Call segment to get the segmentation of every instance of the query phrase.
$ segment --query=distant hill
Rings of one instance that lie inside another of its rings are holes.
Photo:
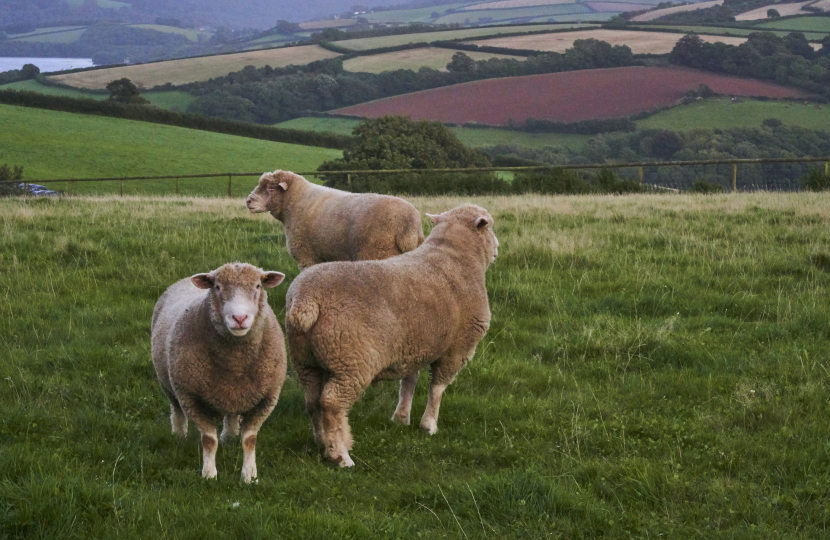
[[[345,12],[358,3],[354,0],[313,0],[309,2],[290,2],[283,0],[127,0],[121,1],[105,0],[4,0],[0,4],[0,29],[14,30],[83,22],[87,24],[105,19],[136,23],[153,23],[157,18],[178,20],[184,26],[228,26],[234,28],[271,28],[281,19],[296,22],[322,18]],[[374,0],[370,6],[397,4],[396,0]]]

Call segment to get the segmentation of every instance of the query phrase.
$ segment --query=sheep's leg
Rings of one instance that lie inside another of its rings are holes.
[[[224,415],[223,424],[223,429],[220,436],[220,440],[223,442],[227,442],[233,438],[239,436],[240,432],[240,416],[237,414]]]
[[[172,433],[182,438],[186,437],[188,428],[188,421],[186,416],[180,405],[179,405],[177,400],[173,399],[170,401],[171,407],[171,417],[170,415],[172,429]]]
[[[371,381],[364,381],[358,374],[350,374],[341,378],[332,377],[325,385],[320,399],[321,417],[323,432],[322,440],[327,457],[338,463],[340,467],[350,467],[355,465],[347,452],[353,448],[353,441],[348,420],[348,412]]]
[[[203,451],[203,459],[202,476],[207,479],[212,479],[216,478],[217,474],[215,459],[218,443],[217,431],[210,412],[198,405],[196,401],[186,396],[182,396],[180,403],[187,416],[195,423],[200,432]]]
[[[392,421],[405,425],[410,425],[410,418],[412,402],[413,397],[418,378],[418,371],[414,372],[401,380],[400,385],[399,401],[396,409],[392,417]]]
[[[321,421],[321,413],[320,400],[325,380],[325,373],[318,368],[306,366],[295,366],[299,379],[304,391],[306,409],[312,420],[313,434],[315,442],[318,446],[322,445],[323,433],[323,429]]]
[[[244,415],[241,426],[242,432],[243,460],[241,478],[243,482],[249,483],[257,477],[256,456],[256,444],[258,432],[264,422],[268,417],[277,403],[279,393],[278,389],[276,393],[262,400],[255,408]]]
[[[466,362],[466,358],[472,357],[472,352],[469,356],[463,357],[451,357],[440,360],[432,364],[430,368],[430,382],[428,400],[427,406],[420,422],[420,427],[430,435],[434,435],[437,431],[437,423],[441,400],[443,393]]]

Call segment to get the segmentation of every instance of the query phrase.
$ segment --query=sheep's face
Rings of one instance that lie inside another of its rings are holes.
[[[191,280],[196,287],[209,290],[212,309],[211,317],[220,334],[227,332],[238,337],[245,336],[253,326],[265,300],[263,289],[278,286],[286,276],[279,272],[265,272],[249,264],[233,263],[225,265],[210,273],[193,275]]]
[[[291,174],[283,171],[276,171],[272,173],[266,173],[261,176],[258,186],[252,191],[246,201],[246,205],[252,213],[270,212],[276,219],[281,219],[282,215],[285,193],[288,189],[292,179]]]

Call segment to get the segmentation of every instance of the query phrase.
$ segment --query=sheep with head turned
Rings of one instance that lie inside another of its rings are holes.
[[[497,256],[498,241],[492,229],[493,219],[487,211],[475,205],[464,205],[436,216],[426,214],[436,224],[422,246],[399,256],[379,261],[335,262],[317,265],[302,272],[289,287],[286,306],[286,330],[292,362],[305,392],[306,408],[311,417],[315,441],[322,446],[327,457],[344,467],[354,465],[348,453],[353,443],[348,422],[348,412],[368,385],[377,380],[401,380],[399,402],[391,420],[409,425],[413,394],[419,369],[430,366],[430,381],[428,403],[419,426],[431,435],[436,432],[439,407],[443,392],[473,355],[477,346],[489,327],[490,313],[484,273]]]
[[[414,206],[400,198],[375,194],[355,194],[313,184],[300,176],[288,171],[278,171],[263,174],[258,185],[246,200],[247,208],[254,213],[269,212],[272,216],[283,223],[288,251],[302,269],[324,262],[338,261],[380,260],[413,250],[424,241],[420,215]]]
[[[222,441],[226,441],[242,433],[243,452],[242,480],[247,483],[257,476],[255,453],[257,433],[276,405],[286,374],[286,355],[284,338],[278,322],[268,303],[265,288],[275,287],[284,280],[281,272],[265,272],[249,264],[229,263],[211,272],[183,279],[170,286],[159,299],[153,312],[151,347],[154,364],[161,387],[170,402],[172,432],[182,437],[186,436],[188,419],[193,421],[200,431],[203,450],[202,477],[216,478],[215,456],[218,445],[216,422],[223,417]]]

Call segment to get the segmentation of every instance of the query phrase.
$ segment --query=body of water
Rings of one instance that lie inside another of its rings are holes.
[[[15,57],[0,57],[0,72],[20,69],[26,64],[33,64],[39,67],[41,72],[50,72],[70,69],[91,67],[94,65],[91,59],[87,58],[37,58]]]

